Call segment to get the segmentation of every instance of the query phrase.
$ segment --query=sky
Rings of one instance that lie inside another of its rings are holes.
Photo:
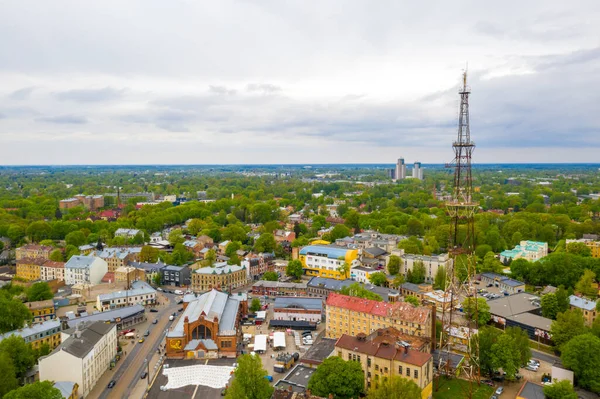
[[[206,1],[191,0],[65,1],[0,0],[0,159],[0,164],[166,164],[393,163],[401,156],[408,162],[443,163],[453,160],[452,141],[456,140],[461,74],[468,67],[472,140],[476,143],[474,163],[600,162],[600,3],[596,0],[564,1],[544,0],[488,2],[482,1],[327,0],[323,1],[292,0]]]

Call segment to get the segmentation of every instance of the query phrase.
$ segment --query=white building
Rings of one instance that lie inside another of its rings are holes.
[[[104,276],[108,271],[108,263],[99,257],[89,256],[73,255],[64,266],[64,276],[66,285],[85,284],[90,284],[94,285],[99,284]]]
[[[47,380],[52,381],[71,381],[77,383],[79,397],[86,397],[91,391],[103,374],[109,368],[111,361],[115,358],[117,349],[117,337],[116,324],[110,324],[100,321],[87,324],[82,324],[81,328],[70,329],[61,332],[62,344],[48,355],[39,359],[39,376],[41,381]]]
[[[46,261],[40,268],[40,279],[44,281],[57,280],[61,281],[64,280],[64,274],[65,264],[64,262]]]
[[[519,245],[517,245],[511,250],[505,250],[500,253],[500,261],[505,263],[513,260],[521,258],[525,259],[529,261],[536,261],[548,255],[548,244],[545,242],[525,241],[521,241]]]
[[[156,302],[156,290],[145,282],[141,281],[136,281],[131,284],[131,289],[129,290],[118,291],[106,294],[97,295],[97,301],[96,308],[102,311],[115,309],[128,306],[132,306],[137,304],[144,305],[152,304]]]
[[[416,179],[423,180],[423,170],[420,162],[416,161],[418,162],[415,162],[412,170],[412,177]]]
[[[120,228],[115,231],[114,236],[117,237],[131,238],[135,237],[139,232],[140,234],[140,230],[136,229],[130,229]]]
[[[415,263],[422,262],[425,268],[425,282],[429,283],[433,283],[436,274],[440,266],[444,266],[447,271],[452,261],[447,253],[438,255],[423,255],[407,254],[401,249],[392,251],[391,255],[399,256],[401,260],[399,273],[405,276],[408,271],[413,269]],[[389,261],[389,256],[386,261],[386,266]]]
[[[357,267],[352,267],[350,271],[350,278],[358,282],[366,284],[369,284],[370,282],[369,278],[372,273],[378,272],[378,270],[362,266],[355,266]]]
[[[399,158],[396,165],[395,174],[395,179],[397,180],[401,180],[406,178],[406,165],[403,157]]]

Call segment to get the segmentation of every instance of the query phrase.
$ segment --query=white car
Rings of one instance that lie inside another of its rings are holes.
[[[172,315],[170,315],[169,318],[170,321],[173,321],[174,320],[174,316]]]

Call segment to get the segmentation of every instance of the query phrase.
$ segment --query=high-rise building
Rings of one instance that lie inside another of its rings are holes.
[[[406,167],[405,163],[404,158],[400,157],[397,162],[395,174],[396,180],[401,180],[406,178]]]
[[[418,161],[414,163],[414,166],[412,172],[412,177],[416,179],[422,180],[423,178],[423,170],[421,166],[421,162],[418,162]]]

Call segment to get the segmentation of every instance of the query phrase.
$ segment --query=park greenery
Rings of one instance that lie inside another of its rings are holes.
[[[347,361],[337,356],[333,356],[327,358],[320,364],[312,375],[308,383],[308,387],[314,395],[327,398],[331,393],[334,398],[347,399],[357,398],[364,392],[364,374],[360,363],[356,361]]]
[[[267,399],[271,398],[273,388],[267,379],[268,372],[263,368],[261,359],[258,355],[248,354],[244,354],[237,358],[237,365],[232,382],[226,391],[225,399]]]

